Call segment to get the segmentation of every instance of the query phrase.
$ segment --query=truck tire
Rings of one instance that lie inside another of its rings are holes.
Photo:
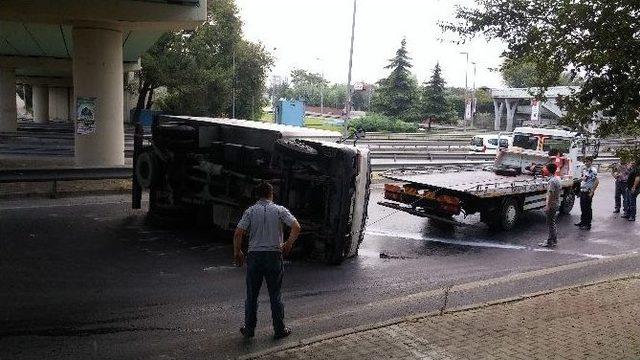
[[[567,190],[564,195],[560,206],[560,214],[566,215],[570,214],[571,211],[574,206],[575,202],[575,196],[572,190]]]
[[[520,217],[522,210],[520,205],[516,198],[508,198],[504,200],[498,215],[499,216],[497,225],[498,224],[502,230],[509,231],[515,227]]]
[[[158,162],[155,156],[152,151],[144,151],[136,158],[135,169],[135,175],[139,185],[144,189],[148,189],[154,184],[155,180],[158,175],[159,171],[158,166]]]
[[[277,139],[275,143],[275,150],[280,153],[289,157],[296,159],[300,159],[305,160],[312,159],[318,154],[317,150],[301,142],[287,139]]]

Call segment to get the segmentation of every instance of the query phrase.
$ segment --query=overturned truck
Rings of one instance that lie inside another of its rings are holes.
[[[143,147],[139,135],[134,147],[134,178],[133,201],[134,207],[139,207],[142,189],[149,190],[149,215],[153,220],[186,222],[198,219],[223,230],[233,230],[245,209],[256,200],[252,190],[260,181],[268,181],[274,186],[276,202],[289,208],[302,225],[302,232],[293,252],[294,256],[336,264],[356,255],[364,234],[370,183],[370,163],[368,150],[337,143],[340,134],[320,130],[240,120],[161,115],[155,118],[152,126],[150,144]]]

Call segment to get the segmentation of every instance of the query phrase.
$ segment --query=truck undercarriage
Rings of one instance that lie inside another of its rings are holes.
[[[362,240],[368,194],[369,170],[368,157],[356,148],[313,139],[301,139],[294,134],[258,127],[250,122],[242,123],[219,119],[190,119],[182,117],[159,117],[152,128],[152,144],[140,150],[135,159],[135,174],[139,184],[149,190],[150,206],[149,215],[157,219],[186,222],[198,219],[219,229],[232,230],[245,209],[256,200],[252,189],[263,180],[274,185],[274,201],[289,208],[301,223],[302,231],[292,256],[334,263],[339,263],[346,258],[357,254],[358,245]],[[367,199],[356,206],[356,191],[366,189]]]

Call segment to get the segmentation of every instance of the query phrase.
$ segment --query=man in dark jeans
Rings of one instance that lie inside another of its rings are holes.
[[[640,161],[636,160],[633,164],[628,176],[627,185],[627,213],[622,216],[630,221],[636,221],[637,198],[640,191]]]
[[[584,164],[585,166],[582,172],[582,176],[580,186],[580,197],[581,217],[581,221],[575,225],[580,227],[580,229],[587,230],[591,230],[592,214],[592,200],[599,183],[597,176],[597,170],[592,166],[593,162],[593,157],[584,157]]]
[[[273,325],[276,340],[291,335],[291,330],[284,325],[284,307],[281,297],[281,288],[283,276],[282,254],[289,254],[300,232],[300,225],[293,215],[285,207],[273,204],[273,187],[269,184],[264,182],[256,187],[256,195],[260,198],[257,202],[246,210],[237,226],[234,236],[234,258],[237,266],[242,266],[246,257],[242,250],[243,237],[248,233],[249,237],[247,261],[245,315],[245,325],[239,330],[245,338],[253,337],[257,319],[257,300],[264,277],[266,281],[270,299]],[[287,241],[283,243],[283,236],[282,223],[292,228]]]
[[[622,209],[627,210],[627,179],[629,174],[630,168],[629,164],[624,161],[619,161],[621,162],[612,166],[612,174],[615,180],[615,202],[614,213],[619,213],[622,205]]]

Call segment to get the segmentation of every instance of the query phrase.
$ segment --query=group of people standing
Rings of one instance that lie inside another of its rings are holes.
[[[615,179],[615,204],[614,213],[620,213],[622,208],[623,213],[622,218],[632,221],[636,221],[637,198],[640,191],[640,165],[638,161],[621,161],[621,162],[612,167],[612,174]]]
[[[615,179],[615,203],[614,214],[623,211],[622,218],[632,221],[636,220],[637,199],[640,192],[640,160],[624,160],[612,167],[612,174]],[[557,243],[557,219],[562,191],[561,183],[557,173],[558,166],[555,161],[546,165],[545,173],[550,175],[547,192],[546,209],[547,222],[549,229],[549,236],[547,241],[538,244],[543,247],[555,247]],[[580,222],[574,224],[583,230],[590,230],[592,221],[592,203],[593,197],[599,185],[598,173],[590,156],[583,159],[584,165],[582,172],[580,186],[580,201],[581,215]]]

